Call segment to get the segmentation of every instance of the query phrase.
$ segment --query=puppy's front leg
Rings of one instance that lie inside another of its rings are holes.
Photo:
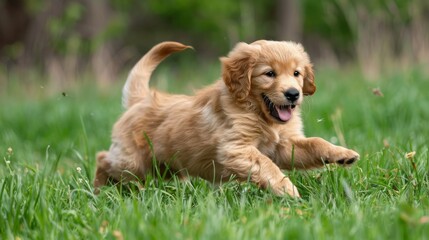
[[[275,158],[275,162],[283,169],[291,169],[293,168],[306,169],[324,166],[324,164],[335,163],[343,165],[348,165],[353,163],[359,159],[359,154],[352,150],[339,146],[334,145],[323,139],[316,137],[304,138],[284,140],[278,145]]]
[[[283,195],[286,193],[294,197],[300,197],[296,187],[292,183],[289,178],[284,175],[277,165],[274,164],[273,161],[264,155],[257,149],[253,147],[244,147],[242,148],[233,149],[229,148],[223,162],[223,175],[229,176],[233,174],[237,176],[239,180],[244,181],[249,180],[258,185],[259,187],[271,189],[276,195]]]

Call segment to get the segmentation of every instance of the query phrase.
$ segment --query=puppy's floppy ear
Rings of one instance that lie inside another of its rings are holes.
[[[256,46],[250,45],[242,42],[237,44],[235,48],[229,53],[227,57],[220,58],[222,65],[222,77],[224,82],[228,88],[231,94],[239,101],[243,101],[248,95],[250,91],[251,86],[251,82],[252,72],[260,53],[260,46]]]
[[[304,77],[303,94],[306,95],[313,95],[316,90],[316,86],[314,80],[314,74],[313,69],[311,64],[307,64],[309,65],[305,66],[305,73]]]

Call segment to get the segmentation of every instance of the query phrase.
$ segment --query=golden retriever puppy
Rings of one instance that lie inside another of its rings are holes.
[[[277,195],[288,194],[299,198],[298,190],[280,169],[306,169],[323,166],[330,163],[348,165],[358,160],[359,154],[354,151],[332,144],[320,138],[306,138],[303,133],[303,126],[300,114],[300,107],[305,95],[312,95],[316,90],[310,58],[299,43],[260,40],[251,44],[238,43],[228,56],[220,58],[222,65],[222,78],[212,85],[199,91],[193,96],[173,95],[149,89],[149,82],[152,72],[160,62],[170,54],[191,47],[175,42],[163,42],[152,48],[135,66],[130,73],[123,90],[123,106],[127,109],[113,127],[112,142],[109,150],[98,153],[94,185],[96,190],[107,183],[109,178],[119,181],[128,181],[137,178],[144,180],[147,175],[153,172],[154,167],[182,176],[197,176],[212,182],[228,181],[233,177],[240,181],[251,181],[260,187],[270,189]]]

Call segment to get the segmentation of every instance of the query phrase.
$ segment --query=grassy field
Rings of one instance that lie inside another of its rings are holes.
[[[320,136],[336,144],[345,144],[361,153],[361,160],[354,166],[346,169],[336,166],[328,166],[321,170],[287,172],[300,191],[303,199],[297,200],[286,197],[276,197],[267,191],[260,190],[251,184],[232,182],[216,187],[196,178],[188,182],[181,182],[176,179],[167,182],[156,178],[146,183],[143,190],[108,187],[98,197],[91,194],[96,151],[109,148],[111,127],[121,112],[120,99],[121,83],[106,90],[98,90],[90,84],[64,90],[52,91],[42,84],[12,84],[0,90],[0,239],[271,239],[429,239],[429,158],[427,145],[429,138],[429,97],[429,76],[418,69],[389,74],[375,81],[367,81],[358,73],[352,70],[316,70],[318,92],[304,101],[303,112],[306,136]],[[159,80],[155,84],[176,92],[189,92],[189,84],[172,80],[174,73],[161,69],[157,74]],[[191,78],[194,86],[206,84],[196,81],[200,76],[213,81],[216,77],[216,70],[205,70],[193,77],[191,71],[180,73],[184,79]],[[372,88],[379,88],[384,96],[374,95]]]

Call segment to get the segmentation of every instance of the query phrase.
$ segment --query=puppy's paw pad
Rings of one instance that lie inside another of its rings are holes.
[[[340,159],[342,160],[339,160],[335,163],[340,164],[344,164],[346,160],[344,159]]]
[[[354,163],[358,160],[359,160],[359,155],[354,155],[353,157],[347,158],[343,158],[335,162],[340,165],[346,165],[344,166],[350,165]]]
[[[347,165],[353,164],[357,159],[355,158],[350,158],[352,159],[348,159],[346,162]]]

